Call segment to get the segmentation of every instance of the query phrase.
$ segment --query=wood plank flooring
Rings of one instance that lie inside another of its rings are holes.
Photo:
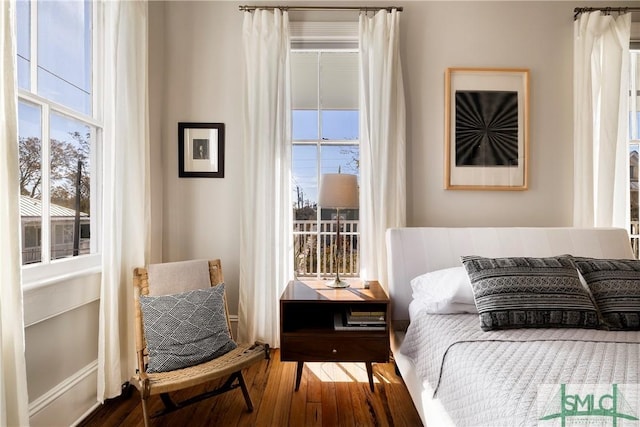
[[[249,426],[334,427],[367,426],[420,427],[422,424],[402,379],[396,375],[393,363],[373,364],[375,392],[370,391],[364,363],[306,363],[299,390],[294,392],[296,363],[290,362],[281,362],[278,348],[271,353],[271,360],[255,364],[243,372],[254,406],[254,412],[248,413],[240,388],[205,400],[164,416],[152,419],[152,426]],[[81,427],[108,426],[143,427],[142,411],[138,392],[134,389],[130,396],[108,400],[81,423]],[[175,394],[177,401],[218,385],[213,383]],[[163,407],[158,396],[150,398],[149,413],[154,413]]]

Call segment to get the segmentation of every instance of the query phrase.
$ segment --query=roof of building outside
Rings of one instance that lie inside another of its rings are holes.
[[[38,217],[42,215],[42,204],[40,199],[31,198],[30,196],[20,195],[20,213],[22,217]],[[51,203],[50,208],[50,217],[75,217],[75,210]],[[80,212],[80,217],[88,217],[88,213]]]

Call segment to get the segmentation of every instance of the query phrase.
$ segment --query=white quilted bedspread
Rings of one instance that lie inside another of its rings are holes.
[[[485,332],[480,329],[478,315],[436,315],[419,312],[413,317],[400,351],[411,359],[423,381],[429,383],[435,390],[435,398],[440,400],[451,418],[458,426],[538,426],[537,397],[538,384],[640,384],[640,332],[613,332],[583,329],[521,329]]]

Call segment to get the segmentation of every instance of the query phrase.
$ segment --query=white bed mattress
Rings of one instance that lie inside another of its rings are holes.
[[[458,426],[545,426],[538,420],[545,410],[537,407],[544,395],[538,395],[538,386],[548,384],[547,391],[564,384],[618,384],[635,386],[633,395],[629,395],[631,411],[640,412],[640,399],[637,386],[640,382],[640,332],[613,332],[584,329],[520,329],[485,332],[480,329],[478,316],[473,314],[445,315],[428,314],[411,306],[411,323],[399,350],[395,353],[406,371],[413,370],[424,391],[423,401],[430,405],[433,411],[442,410],[442,424],[454,424]]]

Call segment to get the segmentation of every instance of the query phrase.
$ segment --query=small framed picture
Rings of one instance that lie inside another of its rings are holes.
[[[179,173],[179,177],[224,178],[224,148],[225,130],[224,123],[201,123],[179,122],[178,125]]]
[[[445,188],[453,190],[526,190],[528,185],[527,181],[528,163],[528,135],[529,69],[449,68],[446,73],[445,82]]]

